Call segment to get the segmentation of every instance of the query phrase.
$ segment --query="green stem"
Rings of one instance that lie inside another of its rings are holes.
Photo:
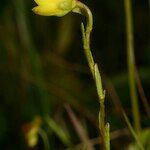
[[[135,58],[134,54],[133,33],[132,15],[131,10],[131,0],[124,0],[125,12],[126,22],[126,26],[127,42],[127,58],[128,68],[129,84],[130,92],[132,107],[134,123],[134,127],[136,132],[139,133],[140,131],[140,117],[138,101],[136,85],[135,74]]]
[[[85,16],[86,16],[87,20],[87,22],[86,31],[82,22],[81,26],[82,28],[83,46],[85,55],[89,66],[93,76],[94,78],[94,67],[95,63],[91,52],[90,49],[90,34],[92,30],[93,26],[93,17],[91,12],[89,8],[84,4],[79,1],[75,2],[77,3],[76,8],[72,11],[78,13],[79,13]]]
[[[99,119],[99,125],[100,131],[102,138],[103,144],[103,148],[104,150],[108,150],[110,149],[110,145],[109,128],[109,124],[108,122],[105,126],[105,107],[104,103],[105,97],[105,93],[103,89],[102,84],[100,73],[97,65],[94,61],[91,51],[90,46],[90,34],[92,30],[93,26],[93,17],[91,12],[89,8],[84,4],[78,1],[77,0],[77,5],[75,9],[73,11],[81,14],[85,16],[86,16],[87,20],[86,30],[84,27],[83,22],[82,24],[82,28],[83,46],[85,55],[90,69],[94,80],[96,85],[98,95],[99,99],[100,106]]]

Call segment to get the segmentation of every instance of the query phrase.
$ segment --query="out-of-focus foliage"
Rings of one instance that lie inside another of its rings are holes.
[[[35,126],[40,128],[39,132],[37,136],[38,140],[37,145],[33,149],[37,150],[46,149],[63,149],[70,147],[78,149],[85,146],[81,144],[85,140],[92,139],[91,143],[99,150],[99,140],[95,139],[99,136],[98,122],[98,113],[99,105],[95,86],[90,73],[82,48],[82,43],[80,27],[81,21],[85,21],[81,16],[71,13],[61,18],[53,17],[43,17],[35,15],[31,10],[35,4],[30,0],[7,0],[1,2],[0,19],[0,149],[5,150],[24,150],[31,149],[27,143],[26,136]],[[91,45],[93,54],[100,67],[102,74],[103,83],[106,90],[106,102],[107,120],[110,122],[112,139],[111,144],[111,148],[115,150],[126,149],[133,139],[131,134],[128,131],[127,126],[120,111],[119,104],[120,102],[130,118],[132,124],[132,113],[129,95],[129,91],[127,73],[126,52],[125,22],[123,1],[99,0],[85,2],[92,10],[94,18],[94,28],[91,39]],[[150,97],[150,40],[149,1],[133,0],[132,6],[133,10],[135,54],[137,67],[146,96],[149,101]],[[76,126],[72,123],[65,108],[65,104],[69,104],[75,115],[82,126],[80,129],[84,130],[84,140],[76,130]],[[146,128],[150,126],[150,122],[139,93],[140,110],[142,129]],[[39,124],[34,121],[39,115],[41,119]]]

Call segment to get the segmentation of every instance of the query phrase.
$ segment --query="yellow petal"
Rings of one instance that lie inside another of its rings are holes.
[[[55,7],[52,6],[51,9],[49,7],[43,6],[37,6],[32,9],[34,13],[39,14],[37,15],[49,16],[53,15],[56,11]]]
[[[53,0],[33,0],[39,5],[44,5],[49,3]]]
[[[34,13],[39,14],[37,15],[50,16],[63,16],[73,9],[75,6],[75,0],[35,0],[35,2],[39,5],[37,6],[32,9]]]
[[[68,10],[66,11],[61,11],[54,6],[51,5],[51,10],[50,7],[42,6],[37,6],[32,9],[34,13],[39,14],[37,15],[48,16],[62,16],[66,14],[67,12],[68,14]]]

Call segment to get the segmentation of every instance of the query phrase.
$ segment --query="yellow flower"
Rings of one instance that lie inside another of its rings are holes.
[[[34,0],[37,4],[39,6],[37,6],[32,9],[34,13],[45,16],[63,16],[72,10],[75,6],[76,0]]]

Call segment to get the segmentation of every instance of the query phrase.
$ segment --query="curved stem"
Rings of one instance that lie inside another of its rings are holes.
[[[94,69],[93,69],[95,64],[94,61],[92,54],[90,50],[90,34],[92,30],[93,26],[93,17],[91,12],[89,8],[84,4],[79,1],[75,2],[77,3],[76,8],[74,8],[78,10],[74,12],[80,13],[85,16],[86,16],[87,20],[86,30],[84,27],[83,22],[82,25],[82,30],[83,44],[84,52],[89,66],[93,76],[94,78]]]
[[[103,144],[103,148],[104,150],[108,150],[110,149],[110,145],[109,128],[109,123],[106,123],[105,125],[105,107],[104,103],[105,97],[105,93],[103,89],[102,84],[100,73],[98,67],[98,66],[94,61],[91,51],[90,46],[90,36],[93,26],[93,17],[91,12],[89,8],[84,4],[78,1],[76,2],[76,7],[73,11],[77,13],[79,13],[85,16],[86,16],[87,22],[86,27],[85,29],[83,23],[81,24],[82,30],[83,46],[85,55],[90,69],[94,80],[96,85],[98,95],[99,99],[100,106],[99,119],[99,123],[100,133],[102,137]]]

